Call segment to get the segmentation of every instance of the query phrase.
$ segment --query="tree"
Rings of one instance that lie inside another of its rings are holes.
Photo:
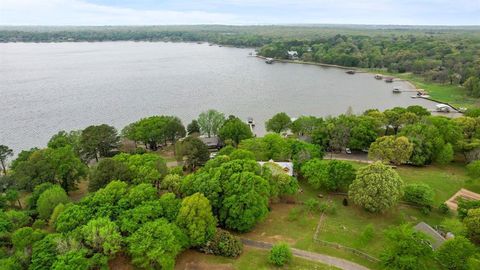
[[[329,161],[323,161],[319,159],[313,159],[306,162],[301,168],[301,172],[303,176],[307,179],[308,183],[312,185],[315,189],[323,188],[329,191],[334,191],[343,187],[344,188],[349,186],[355,178],[355,171],[352,165],[346,162],[342,161],[333,160]]]
[[[5,212],[5,216],[8,221],[8,224],[10,224],[10,228],[12,231],[28,225],[31,221],[31,217],[29,216],[27,212],[23,211],[10,210],[10,211]]]
[[[52,265],[55,263],[57,254],[57,242],[60,238],[60,234],[49,234],[41,240],[33,244],[32,251],[32,256],[30,265],[28,270],[38,270],[51,269]]]
[[[72,231],[81,226],[85,224],[92,218],[93,214],[92,215],[93,209],[86,205],[71,204],[67,204],[65,208],[59,215],[54,223],[56,231],[60,233],[66,233]]]
[[[225,117],[224,114],[212,109],[209,110],[204,112],[203,112],[199,115],[198,122],[202,134],[206,135],[210,138],[212,135],[216,136],[225,121]]]
[[[16,203],[18,203],[18,207],[21,208],[22,208],[22,206],[20,200],[20,195],[18,191],[13,189],[8,189],[10,190],[6,190],[5,195],[6,200],[9,201],[10,205],[14,207]]]
[[[264,218],[268,212],[269,183],[265,179],[253,173],[244,171],[240,173],[235,173],[229,177],[228,182],[224,182],[224,192],[225,196],[220,211],[220,222],[228,228],[243,232],[251,230],[256,223]]]
[[[350,186],[349,191],[349,197],[357,204],[371,212],[383,212],[388,209],[393,207],[403,197],[403,182],[399,175],[391,168],[379,162],[376,162],[358,170],[356,178]]]
[[[480,160],[475,160],[477,161],[473,161],[466,166],[467,172],[468,175],[472,178],[480,178]]]
[[[39,215],[39,217],[46,220],[50,217],[54,209],[57,205],[61,203],[65,204],[70,201],[66,193],[61,187],[56,185],[48,189],[41,194],[37,202],[37,208]]]
[[[265,162],[262,167],[262,175],[265,179],[269,180],[270,188],[270,198],[277,198],[281,196],[288,195],[294,195],[298,191],[299,187],[298,182],[296,178],[291,176],[285,172],[284,168],[279,165],[275,163],[269,162]]]
[[[273,264],[277,266],[283,266],[286,264],[290,263],[293,257],[292,253],[288,244],[284,243],[280,243],[273,245],[273,246],[269,253],[268,261]]]
[[[162,181],[160,186],[162,190],[166,190],[175,194],[178,195],[180,194],[180,190],[182,179],[183,178],[179,175],[175,174],[168,174]]]
[[[180,119],[177,117],[172,117],[174,116],[170,117],[169,118],[165,126],[165,140],[171,141],[174,145],[177,140],[182,138],[185,137],[186,133],[185,128],[182,123]]]
[[[187,245],[188,239],[176,225],[168,223],[168,221],[164,219],[157,219],[157,220],[144,224],[143,226],[127,238],[128,247],[128,251],[132,258],[132,262],[139,267],[153,269],[173,269],[175,264],[175,258]]]
[[[83,130],[80,137],[80,145],[83,153],[88,159],[94,158],[98,162],[98,157],[106,157],[110,155],[110,151],[118,147],[120,138],[118,135],[117,131],[114,127],[103,124],[102,125],[96,126],[92,125]]]
[[[465,81],[464,86],[470,96],[479,97],[480,95],[480,79],[477,77],[471,76]]]
[[[36,186],[42,183],[49,182],[61,185],[67,192],[74,189],[78,181],[87,174],[87,168],[73,151],[72,146],[66,146],[55,149],[49,148],[33,152],[24,160],[19,161],[16,165],[15,168],[14,176],[20,187],[30,191]]]
[[[197,120],[194,119],[189,125],[188,123],[187,130],[187,134],[190,135],[197,133],[200,134],[200,126]]]
[[[13,156],[13,150],[9,148],[10,147],[4,145],[0,145],[0,163],[2,167],[3,173],[5,175],[7,174],[7,170],[6,169],[7,165],[6,163],[8,158],[12,156]]]
[[[422,233],[414,230],[411,226],[406,224],[386,230],[386,235],[388,243],[385,249],[382,253],[380,257],[382,265],[387,269],[394,269],[415,270],[428,269],[426,262],[431,258],[433,253],[431,248],[428,243],[428,237]]]
[[[280,133],[288,130],[291,124],[291,119],[286,113],[282,112],[275,115],[265,123],[266,129],[268,131],[274,132],[276,133]]]
[[[253,134],[249,126],[238,118],[234,117],[235,118],[228,119],[219,130],[219,137],[224,141],[231,140],[236,147],[242,140],[248,139],[253,137]]]
[[[436,156],[436,163],[444,165],[450,163],[454,158],[454,150],[451,144],[450,143],[446,143],[448,144],[443,145],[442,149],[440,150]]]
[[[467,228],[468,237],[473,241],[476,243],[480,243],[480,208],[474,208],[476,209],[472,209],[468,210],[467,216],[465,217],[464,222]]]
[[[24,227],[22,228],[16,230],[16,231],[12,233],[11,240],[14,247],[17,251],[21,251],[23,253],[30,253],[33,244],[41,239],[47,234],[40,230],[34,229],[30,227]],[[31,254],[25,254],[29,256]]]
[[[434,200],[434,195],[435,195],[434,191],[431,187],[426,184],[420,183],[416,184],[410,184],[405,186],[404,193],[404,197],[405,201],[430,209],[432,207]]]
[[[322,118],[318,118],[314,116],[301,116],[292,122],[290,128],[293,133],[298,135],[299,136],[312,136],[315,129],[316,129],[324,124],[324,122]]]
[[[90,220],[82,229],[82,237],[87,245],[97,252],[100,252],[108,256],[112,256],[121,250],[122,238],[116,224],[107,218],[102,217],[96,219]]]
[[[242,252],[243,246],[242,242],[236,237],[227,231],[221,229],[217,229],[212,239],[205,244],[200,250],[208,254],[213,254],[219,256],[230,257],[234,258],[239,256]]]
[[[122,132],[125,137],[136,142],[143,142],[147,148],[156,151],[160,144],[166,144],[168,140],[174,142],[185,135],[185,129],[179,118],[172,116],[165,116],[153,116],[141,119],[140,120],[125,127]]]
[[[180,160],[184,157],[186,157],[185,163],[186,167],[191,170],[195,170],[199,166],[204,165],[208,161],[210,157],[210,152],[209,154],[208,148],[201,140],[195,137],[188,137],[180,143],[177,143],[176,148],[177,148],[176,153],[177,159]]]
[[[48,189],[49,189],[54,186],[52,183],[46,182],[48,183],[43,183],[39,185],[35,186],[35,187],[32,193],[28,199],[28,203],[27,203],[29,211],[30,210],[36,210],[37,206],[37,203],[38,199],[42,193]]]
[[[91,263],[87,257],[88,250],[84,249],[77,250],[71,250],[57,256],[57,257],[51,268],[53,270],[87,270],[93,267]]]
[[[241,149],[236,149],[229,154],[230,160],[242,159],[246,159],[255,160],[255,154],[247,150]]]
[[[212,238],[215,232],[216,220],[212,213],[212,209],[209,201],[202,193],[197,193],[183,199],[181,205],[179,212],[177,216],[176,223],[184,232],[189,238],[191,246],[201,246],[203,245]]]
[[[113,157],[113,160],[118,161],[126,165],[128,169],[132,174],[132,180],[131,180],[134,184],[145,183],[150,183],[155,184],[158,188],[160,182],[163,178],[168,172],[166,162],[163,158],[156,154],[136,154],[132,155],[130,154],[122,153]],[[127,176],[125,174],[122,178]]]
[[[89,191],[92,192],[104,187],[110,182],[114,180],[118,180],[126,182],[131,182],[134,177],[133,173],[129,169],[126,164],[120,161],[110,158],[107,158],[100,160],[98,164],[90,170],[89,184],[88,187]]]
[[[78,157],[81,157],[81,152],[80,139],[82,131],[80,130],[78,131],[71,131],[67,133],[66,131],[61,131],[54,135],[52,137],[47,144],[48,148],[52,148],[54,149],[61,148],[67,146],[71,146]]]
[[[384,136],[377,139],[371,144],[368,155],[370,159],[375,160],[379,160],[383,162],[394,163],[395,165],[399,165],[405,163],[409,160],[411,155],[413,151],[413,145],[409,142],[408,138],[402,136],[398,137],[392,136]]]
[[[469,270],[468,263],[469,258],[473,256],[476,252],[476,248],[469,240],[462,236],[456,236],[455,238],[449,239],[445,242],[436,250],[435,254],[437,259],[441,265],[450,270]]]
[[[431,163],[435,158],[438,150],[443,148],[444,142],[442,137],[439,131],[435,126],[418,123],[416,124],[408,125],[403,128],[399,134],[408,138],[410,142],[414,145],[413,151],[410,160],[414,165],[421,166]]]

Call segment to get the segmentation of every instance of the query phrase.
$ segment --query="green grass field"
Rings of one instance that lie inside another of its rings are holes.
[[[268,251],[250,248],[245,248],[241,256],[235,259],[216,256],[208,255],[194,251],[187,251],[178,257],[175,269],[215,269],[219,270],[236,269],[282,269],[289,270],[287,269],[310,270],[337,270],[338,268],[294,257],[291,262],[283,267],[275,267],[268,262]]]
[[[457,85],[444,84],[429,82],[422,77],[411,73],[402,73],[404,74],[386,72],[385,70],[366,69],[366,71],[374,73],[378,73],[397,77],[408,81],[415,85],[416,89],[423,89],[427,91],[431,98],[443,102],[448,103],[454,106],[459,107],[471,108],[480,104],[480,100],[478,99],[467,96],[467,94],[464,88]]]
[[[324,192],[312,189],[308,184],[301,182],[303,192],[298,195],[298,201],[304,201],[310,198],[326,201],[331,201],[336,207],[336,214],[327,214],[321,226],[318,238],[325,241],[334,242],[345,246],[354,248],[378,258],[385,247],[386,241],[384,234],[384,230],[390,227],[406,223],[416,224],[423,221],[433,226],[439,225],[446,216],[434,210],[428,215],[422,214],[419,209],[405,205],[401,205],[383,214],[375,214],[369,213],[351,203],[346,207],[342,205],[343,195],[328,195]],[[378,265],[347,251],[325,246],[312,240],[320,217],[320,213],[309,213],[304,210],[298,214],[294,213],[300,209],[304,209],[302,205],[275,204],[267,218],[255,227],[254,231],[241,235],[243,237],[270,242],[284,241],[297,248],[326,254],[347,259],[361,264],[373,269],[381,269]],[[476,192],[480,192],[480,183],[471,180],[466,176],[464,167],[459,163],[445,166],[412,167],[408,166],[396,168],[398,172],[406,184],[413,183],[425,183],[431,186],[435,191],[435,207],[443,202],[463,187]],[[367,226],[373,227],[373,237],[369,240],[362,237]],[[357,169],[365,164],[352,163]],[[432,262],[431,269],[437,269],[436,265]],[[320,193],[324,194],[323,198],[317,197]]]

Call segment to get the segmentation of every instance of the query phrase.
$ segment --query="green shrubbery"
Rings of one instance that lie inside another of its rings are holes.
[[[280,244],[275,244],[270,251],[268,259],[270,263],[271,263],[277,266],[283,266],[291,261],[293,257],[292,253],[288,244],[284,243],[278,243]]]
[[[236,237],[231,234],[227,231],[221,229],[217,229],[214,235],[211,240],[206,243],[201,249],[204,252],[208,254],[212,254],[220,256],[229,257],[237,257],[241,254],[243,249],[243,245],[241,241]]]

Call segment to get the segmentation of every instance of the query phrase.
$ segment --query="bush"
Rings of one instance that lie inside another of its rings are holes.
[[[5,213],[5,214],[12,227],[12,231],[28,225],[31,221],[31,217],[24,211],[19,211],[11,210],[6,212]]]
[[[445,204],[447,203],[441,203],[438,208],[439,212],[442,214],[447,215],[450,211],[449,207]]]
[[[182,179],[180,175],[176,174],[169,174],[165,176],[160,185],[160,188],[167,191],[178,195],[179,193],[180,195],[180,189],[181,181]]]
[[[181,166],[177,166],[169,168],[168,173],[168,174],[173,175],[177,175],[181,176],[185,175],[183,173],[183,167]]]
[[[294,221],[298,220],[299,216],[303,213],[303,209],[299,207],[294,207],[296,208],[292,208],[289,212],[287,218],[288,221]]]
[[[429,211],[432,205],[435,193],[431,187],[425,184],[410,184],[405,187],[404,193],[404,200],[411,203],[421,206],[424,208],[428,208]]]
[[[37,209],[40,218],[45,219],[49,219],[54,209],[58,204],[62,203],[66,204],[69,200],[68,196],[64,190],[59,186],[54,186],[42,193],[39,198],[37,202]]]
[[[46,221],[41,219],[37,219],[32,225],[32,228],[37,229],[42,229],[46,227],[47,223]]]
[[[304,204],[306,208],[309,212],[318,212],[320,209],[320,203],[317,199],[311,198],[307,200]]]
[[[470,163],[466,166],[467,171],[467,175],[473,178],[480,178],[480,160],[477,160]]]
[[[373,224],[368,224],[364,229],[361,234],[359,239],[359,243],[361,246],[365,246],[374,238],[375,234],[375,230]]]
[[[278,243],[280,244],[275,244],[272,248],[269,254],[269,259],[268,257],[269,262],[277,266],[283,266],[291,261],[293,256],[289,246],[285,243]]]
[[[201,250],[207,254],[213,254],[218,256],[231,257],[238,257],[242,253],[243,249],[243,245],[241,241],[236,237],[231,234],[227,231],[221,229],[217,229],[212,239],[205,244],[201,249]]]
[[[65,209],[65,205],[63,203],[59,203],[54,209],[51,216],[50,217],[49,223],[50,225],[54,225],[58,217]]]

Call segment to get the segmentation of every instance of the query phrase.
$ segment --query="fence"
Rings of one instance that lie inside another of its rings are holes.
[[[318,239],[318,233],[319,235],[321,225],[324,219],[324,214],[322,213],[321,215],[314,234],[313,240],[325,246],[331,247],[349,252],[375,263],[379,262],[380,260],[379,259],[372,256],[359,250],[349,247],[344,246],[337,243],[327,241]]]

